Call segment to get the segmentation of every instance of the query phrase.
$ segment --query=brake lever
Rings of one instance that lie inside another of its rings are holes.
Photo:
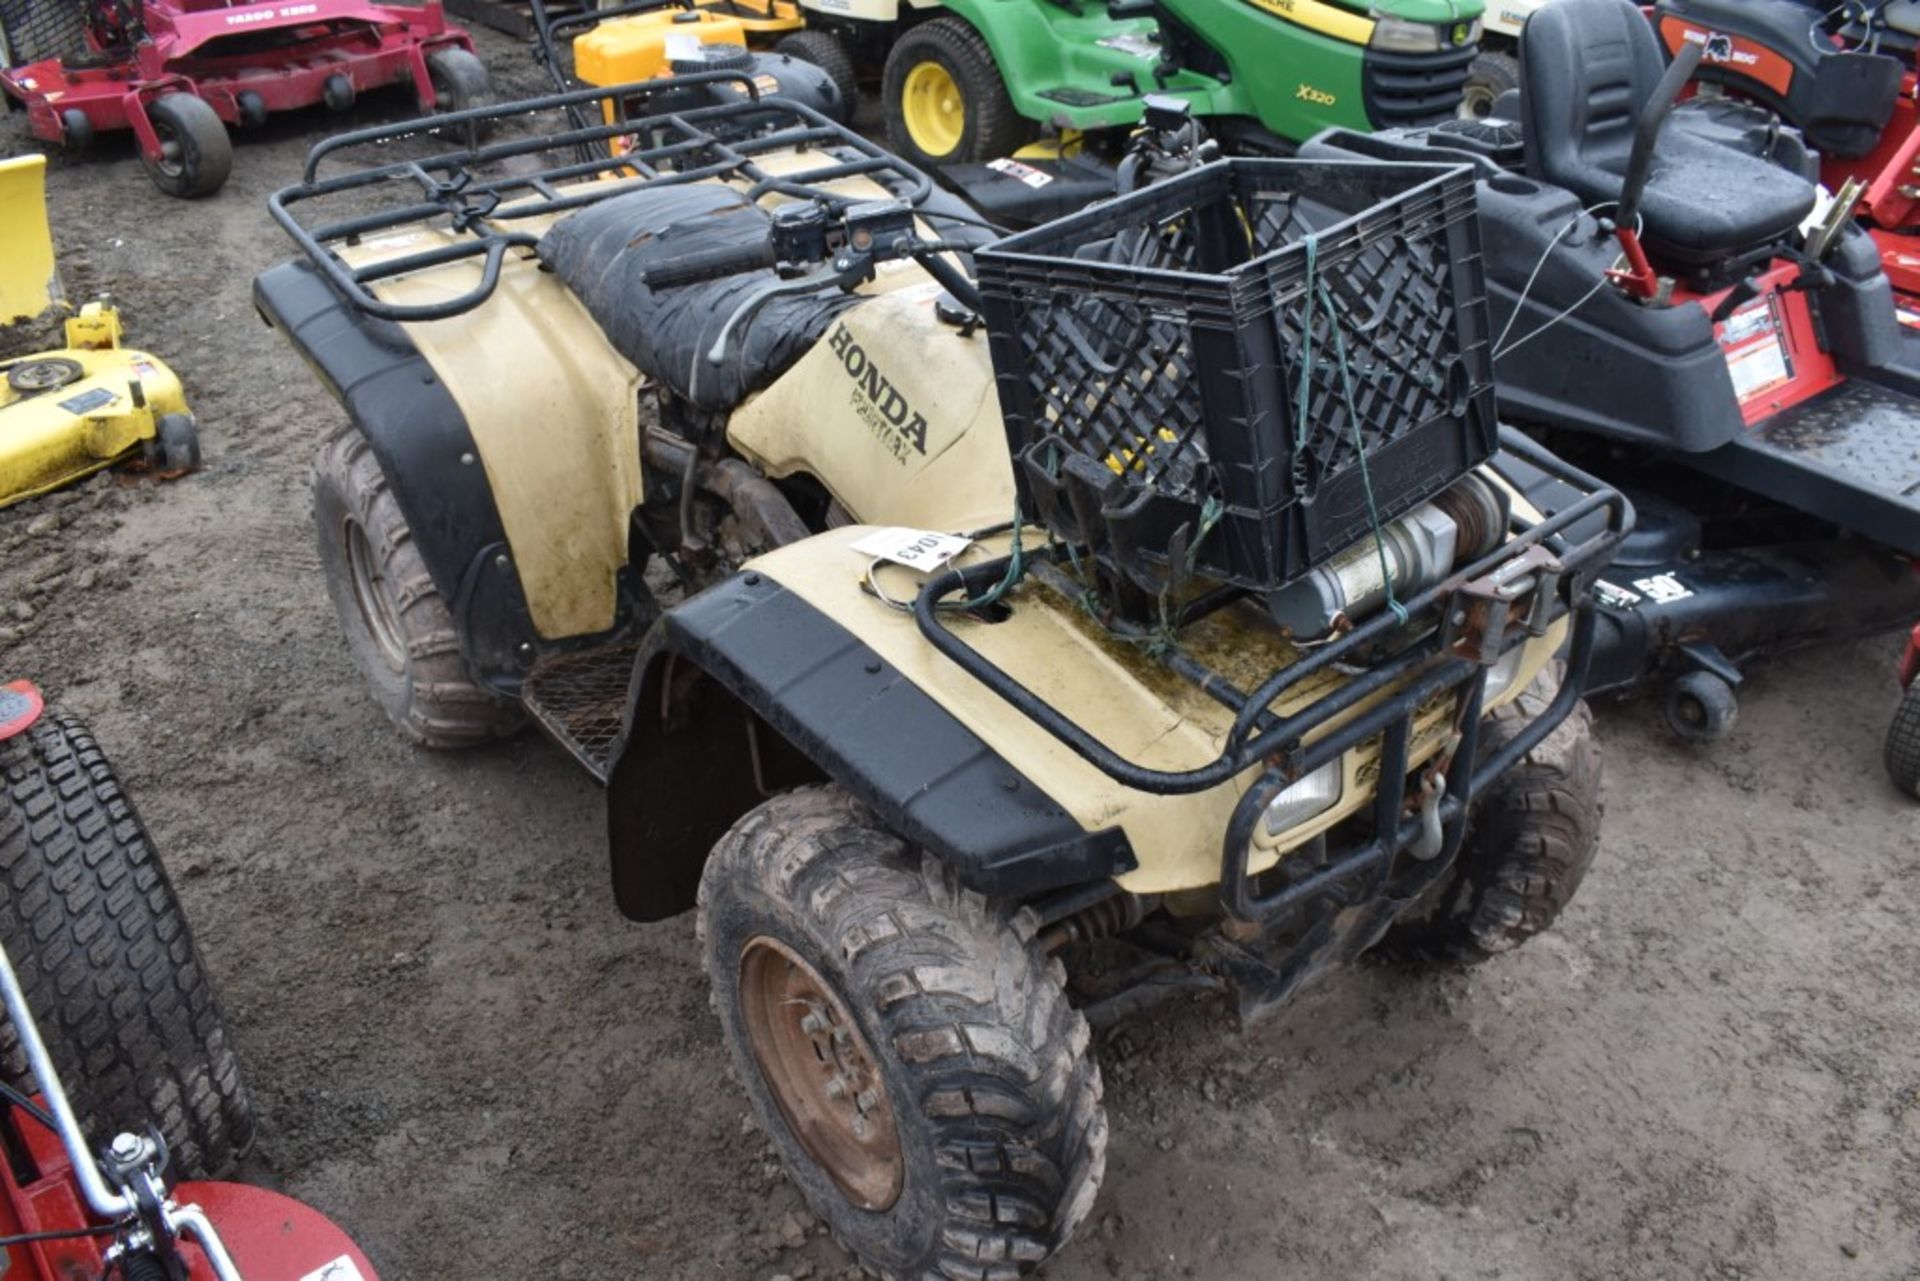
[[[842,253],[827,265],[802,277],[767,284],[743,299],[728,318],[705,356],[707,362],[716,366],[722,364],[734,330],[768,302],[779,296],[813,292],[833,285],[847,291],[872,278],[873,264],[870,258]]]

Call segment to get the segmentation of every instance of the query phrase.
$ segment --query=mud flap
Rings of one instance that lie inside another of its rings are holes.
[[[0,243],[8,247],[0,257],[0,324],[10,324],[38,316],[64,298],[55,267],[55,258],[45,200],[45,156],[33,155],[0,159]]]

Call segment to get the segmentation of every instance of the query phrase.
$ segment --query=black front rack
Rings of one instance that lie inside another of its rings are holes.
[[[1514,517],[1511,538],[1495,551],[1402,603],[1408,623],[1386,611],[1246,690],[1173,645],[1159,659],[1236,715],[1220,755],[1204,765],[1181,771],[1153,770],[1121,756],[971,646],[945,624],[941,603],[959,592],[973,597],[1008,577],[1007,557],[937,576],[924,587],[913,606],[920,632],[939,651],[1104,774],[1130,788],[1154,795],[1193,794],[1220,786],[1259,766],[1264,769],[1236,806],[1223,846],[1221,891],[1224,908],[1242,920],[1263,920],[1362,872],[1377,870],[1418,839],[1426,816],[1405,814],[1405,783],[1415,718],[1431,700],[1452,693],[1459,736],[1454,758],[1474,762],[1487,670],[1521,635],[1538,636],[1571,614],[1565,676],[1555,701],[1493,757],[1449,774],[1444,793],[1434,799],[1444,841],[1435,862],[1449,861],[1458,848],[1472,796],[1545,738],[1571,712],[1584,690],[1594,637],[1592,584],[1633,525],[1633,510],[1623,495],[1555,457],[1515,430],[1501,429],[1501,449],[1578,488],[1585,496],[1537,522]],[[1254,825],[1270,801],[1285,787],[1378,735],[1382,752],[1372,840],[1307,878],[1262,898],[1248,875]],[[1270,710],[1275,701],[1310,677],[1336,666],[1358,670],[1341,688],[1284,717]],[[1374,662],[1368,656],[1404,629],[1417,632],[1415,641]],[[1363,703],[1390,690],[1389,697],[1335,725]],[[1231,591],[1210,602],[1217,607],[1241,596]]]
[[[347,301],[368,315],[392,321],[432,321],[468,312],[493,294],[508,252],[532,252],[539,238],[523,228],[527,220],[558,215],[647,187],[719,180],[740,183],[749,200],[771,195],[818,202],[834,215],[859,202],[827,185],[865,176],[888,188],[893,198],[919,209],[935,190],[922,172],[804,104],[763,97],[751,77],[736,71],[715,71],[626,85],[581,89],[344,133],[317,143],[307,155],[301,181],[277,191],[268,199],[272,216]],[[543,112],[567,113],[564,128],[321,174],[326,161],[338,152],[519,125]],[[724,82],[743,86],[748,96],[734,101],[608,123],[580,123],[581,107],[609,100],[621,102],[656,92],[668,84],[681,88]],[[415,272],[478,259],[482,276],[472,290],[432,303],[401,304],[381,300],[371,286]],[[436,226],[460,234],[449,243],[353,267],[335,251],[372,236],[414,225]],[[381,207],[307,225],[293,212],[298,205],[331,198],[358,203],[385,197]],[[771,153],[818,151],[821,163],[789,172],[773,173],[761,163]],[[634,140],[632,149],[609,154],[613,139]],[[748,117],[756,127],[749,135],[737,127]]]

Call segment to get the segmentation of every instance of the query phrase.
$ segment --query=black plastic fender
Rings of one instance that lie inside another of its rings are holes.
[[[643,643],[632,678],[625,728],[608,781],[608,823],[613,885],[621,912],[636,920],[659,920],[692,907],[707,852],[731,825],[769,794],[825,775],[875,811],[888,828],[953,868],[963,883],[989,896],[1020,898],[1125,873],[1137,865],[1124,835],[1117,827],[1088,832],[1034,780],[1024,777],[968,728],[851,632],[773,579],[749,569],[711,588],[658,619]]]
[[[255,305],[268,324],[280,330],[339,402],[368,441],[403,512],[435,586],[452,610],[465,659],[476,679],[508,694],[517,690],[530,644],[536,639],[522,585],[509,554],[505,529],[464,413],[401,326],[367,316],[341,298],[309,263],[289,262],[263,272],[254,283]]]

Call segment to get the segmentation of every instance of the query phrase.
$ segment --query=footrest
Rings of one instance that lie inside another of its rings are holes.
[[[638,645],[633,642],[545,658],[523,681],[521,696],[527,711],[555,740],[604,784],[612,766],[611,754],[622,727]]]
[[[1700,469],[1889,545],[1906,554],[1920,556],[1920,399],[1855,377],[1844,386],[1775,415],[1719,449],[1689,458]]]

